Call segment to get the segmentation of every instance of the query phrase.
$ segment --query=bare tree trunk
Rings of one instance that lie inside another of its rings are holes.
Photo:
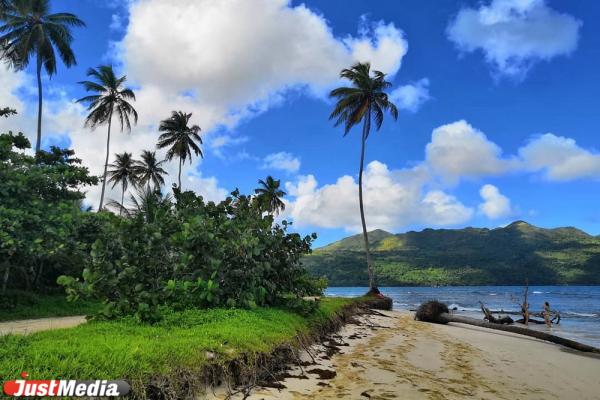
[[[371,256],[369,246],[368,234],[364,212],[363,195],[363,175],[366,143],[366,140],[370,129],[371,117],[371,108],[369,107],[365,116],[361,144],[361,154],[359,174],[359,201],[361,220],[366,254],[369,279],[369,289],[375,288],[375,280]]]
[[[36,153],[41,150],[42,122],[42,114],[43,100],[42,85],[41,76],[42,64],[42,60],[38,52],[37,59],[37,73],[38,95],[38,111],[37,130]]]
[[[178,181],[178,187],[181,192],[181,177],[182,163],[182,159],[180,156],[179,164]]]
[[[586,352],[600,353],[600,349],[571,340],[543,332],[521,327],[491,323],[467,317],[459,316],[444,313],[439,316],[439,321],[443,323],[453,322],[466,324],[486,328],[508,332],[519,334],[558,344],[581,351]]]
[[[6,263],[6,270],[5,268],[2,284],[2,292],[0,292],[4,295],[6,292],[9,278],[10,274],[10,268],[11,268],[9,263]]]
[[[110,150],[110,139],[111,131],[112,113],[112,109],[109,116],[108,129],[106,149],[106,156],[104,168],[102,187],[101,194],[100,202],[98,212],[102,212],[104,200],[107,175],[107,170],[109,158]]]
[[[122,185],[122,192],[121,207],[119,209],[119,216],[123,215],[122,214],[122,212],[124,205],[124,199],[125,189],[126,191],[125,186],[126,185]]]

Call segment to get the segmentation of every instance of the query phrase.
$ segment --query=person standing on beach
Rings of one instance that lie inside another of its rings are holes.
[[[543,313],[545,322],[548,327],[552,326],[551,325],[551,311],[549,303],[546,301],[544,304],[544,309]]]

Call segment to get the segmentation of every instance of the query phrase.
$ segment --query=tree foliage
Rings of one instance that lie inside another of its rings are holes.
[[[9,133],[0,135],[0,218],[0,266],[3,293],[7,287],[39,290],[53,285],[57,276],[66,273],[78,273],[85,262],[90,248],[102,226],[100,219],[94,218],[79,209],[84,195],[79,188],[97,183],[97,178],[90,176],[88,171],[74,155],[73,151],[53,147],[47,152],[39,152],[35,158],[22,152],[30,147],[30,141],[22,134]]]
[[[81,279],[75,276],[63,276],[60,280],[74,299],[82,296],[100,299],[105,305],[101,315],[108,318],[133,314],[142,320],[156,321],[161,318],[161,310],[168,308],[179,309],[210,306],[251,307],[274,304],[286,297],[320,293],[322,287],[309,278],[300,261],[300,257],[308,253],[314,236],[303,237],[295,233],[287,233],[288,223],[274,224],[272,216],[265,216],[252,205],[252,198],[236,191],[220,203],[206,202],[192,192],[176,192],[175,202],[165,201],[159,193],[145,190],[137,201],[137,207],[111,227],[111,231],[93,245],[90,264],[84,269]]]

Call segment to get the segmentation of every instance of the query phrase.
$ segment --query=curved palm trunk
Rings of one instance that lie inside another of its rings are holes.
[[[461,323],[486,328],[508,332],[519,334],[558,344],[581,351],[586,352],[600,353],[600,349],[571,340],[543,332],[522,327],[492,323],[471,318],[444,313],[439,316],[439,321],[445,323],[452,322]]]
[[[37,130],[36,153],[41,150],[41,140],[42,116],[43,99],[42,86],[41,75],[42,65],[42,61],[40,56],[38,53],[37,60],[37,73],[38,95],[38,111]]]
[[[182,163],[182,159],[180,156],[179,164],[178,181],[178,187],[181,192],[181,177]]]
[[[106,157],[104,167],[103,179],[102,186],[100,202],[98,212],[102,211],[104,200],[105,190],[106,184],[108,161],[109,163],[110,145],[111,126],[112,118],[112,109],[109,116],[108,127],[107,141],[106,148]]]
[[[368,234],[364,212],[363,197],[363,175],[366,141],[370,129],[371,115],[371,109],[370,106],[366,113],[363,129],[361,145],[361,154],[359,174],[359,201],[361,220],[366,254],[369,279],[369,289],[375,288],[375,279],[369,245]]]

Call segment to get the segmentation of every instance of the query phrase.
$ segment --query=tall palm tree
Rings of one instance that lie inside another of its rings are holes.
[[[141,155],[141,161],[137,161],[135,167],[135,171],[139,185],[146,185],[149,190],[151,181],[156,189],[165,184],[163,175],[169,175],[162,167],[166,160],[158,161],[156,157],[156,152],[144,150]]]
[[[126,75],[117,79],[112,66],[101,66],[96,69],[92,68],[88,70],[87,76],[94,78],[95,81],[86,81],[80,82],[84,87],[87,92],[92,92],[97,93],[79,99],[78,102],[88,103],[89,114],[86,119],[85,126],[93,128],[104,124],[108,124],[108,129],[106,147],[106,157],[104,167],[101,196],[98,211],[102,211],[104,200],[105,190],[110,149],[110,143],[112,119],[113,115],[117,117],[120,123],[121,131],[125,130],[131,131],[131,122],[130,118],[133,118],[133,122],[137,123],[138,119],[138,115],[136,111],[129,102],[131,100],[135,101],[135,94],[131,89],[123,87],[126,80]]]
[[[42,67],[50,77],[57,73],[57,60],[56,51],[66,67],[70,67],[76,64],[76,59],[71,46],[73,39],[71,27],[84,27],[85,23],[74,14],[66,13],[58,13],[50,14],[50,0],[13,0],[5,2],[3,12],[0,12],[0,18],[5,24],[0,27],[0,41],[3,45],[3,56],[16,70],[23,70],[28,66],[31,58],[35,56],[38,91],[38,111],[36,152],[40,150],[41,145],[42,111]]]
[[[352,87],[341,87],[331,91],[330,97],[338,99],[335,107],[331,114],[329,119],[336,119],[335,126],[344,124],[345,128],[344,137],[348,134],[352,127],[362,122],[361,150],[359,174],[359,203],[365,249],[366,253],[370,289],[376,288],[375,279],[369,245],[367,229],[364,212],[363,197],[363,175],[366,141],[370,132],[372,119],[374,119],[376,129],[379,130],[384,120],[384,112],[388,111],[395,120],[398,116],[397,107],[390,101],[385,91],[390,88],[392,84],[385,80],[385,74],[375,70],[371,76],[370,63],[357,63],[349,69],[341,70],[340,77],[348,80],[352,83]]]
[[[181,111],[173,111],[171,117],[160,122],[159,131],[163,132],[159,137],[158,148],[169,148],[166,155],[167,160],[171,161],[175,157],[179,157],[178,187],[181,191],[181,176],[182,164],[189,157],[191,164],[192,154],[192,150],[196,156],[203,158],[203,154],[199,144],[203,144],[199,133],[201,129],[196,125],[189,127],[188,124],[192,114],[188,114]]]
[[[116,159],[114,163],[110,164],[111,169],[108,173],[108,180],[113,183],[112,189],[120,182],[122,189],[121,205],[124,201],[124,196],[129,184],[136,186],[138,182],[136,178],[135,168],[136,162],[133,158],[131,153],[123,152],[123,153],[115,155]]]
[[[286,195],[286,192],[280,189],[281,181],[279,180],[275,180],[272,176],[268,176],[264,182],[262,179],[258,181],[260,187],[254,190],[257,195],[257,201],[260,209],[266,211],[272,215],[277,214],[285,209],[285,203],[280,199]]]

